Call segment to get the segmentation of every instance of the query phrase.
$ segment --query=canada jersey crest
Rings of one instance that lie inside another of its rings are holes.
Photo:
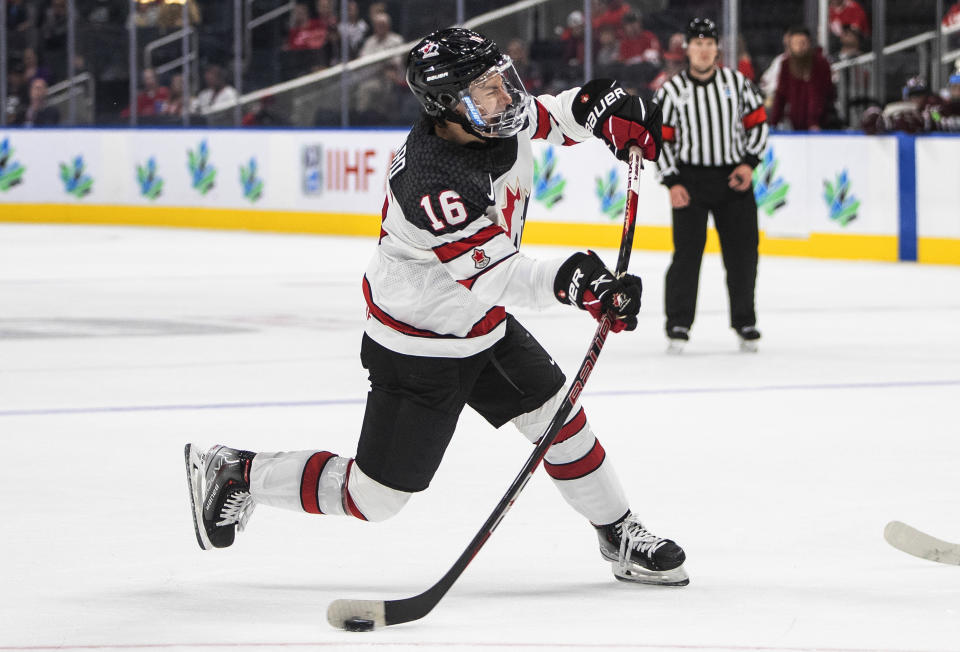
[[[481,248],[475,248],[471,255],[471,259],[473,260],[474,264],[477,269],[484,269],[489,265],[490,259]]]

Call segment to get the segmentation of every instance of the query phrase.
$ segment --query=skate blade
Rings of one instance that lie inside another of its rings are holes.
[[[192,444],[186,444],[184,452],[187,480],[194,526],[197,541],[202,550],[208,550],[214,547],[202,526],[202,513],[203,505],[201,490],[204,481],[203,474],[203,454]]]
[[[689,584],[689,578],[682,565],[674,569],[666,571],[651,571],[635,565],[628,568],[622,568],[618,562],[613,562],[612,566],[614,575],[617,580],[625,582],[651,585],[672,586],[685,586]]]
[[[687,342],[683,340],[670,340],[666,352],[669,354],[676,355],[682,353]]]
[[[745,340],[741,339],[739,344],[739,348],[741,352],[750,353],[758,353],[758,340]]]

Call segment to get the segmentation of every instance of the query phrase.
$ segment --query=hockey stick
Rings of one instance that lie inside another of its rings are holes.
[[[892,546],[911,555],[928,560],[953,565],[960,565],[960,544],[948,542],[929,535],[899,521],[890,521],[884,529],[884,538]]]
[[[332,602],[327,609],[327,620],[333,627],[361,631],[417,620],[424,617],[435,607],[487,541],[528,482],[558,435],[559,431],[578,399],[595,365],[609,332],[612,323],[609,314],[603,314],[588,350],[562,403],[546,431],[521,470],[484,524],[451,568],[431,587],[419,595],[399,600],[363,600],[339,599]],[[639,148],[632,147],[630,151],[626,203],[621,241],[615,272],[619,277],[626,272],[631,254],[637,209],[639,181],[639,171],[643,167]]]

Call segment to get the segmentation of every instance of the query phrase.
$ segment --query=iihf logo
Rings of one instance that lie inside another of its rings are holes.
[[[485,253],[483,249],[475,248],[471,256],[477,269],[483,269],[488,266],[490,259]]]
[[[419,51],[423,59],[439,56],[438,48],[438,44],[435,42],[428,42],[422,46]]]

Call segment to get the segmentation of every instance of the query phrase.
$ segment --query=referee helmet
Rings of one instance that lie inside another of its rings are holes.
[[[719,43],[718,30],[715,22],[706,18],[695,17],[689,23],[686,30],[686,36],[688,44],[692,40],[698,38],[712,38]]]

